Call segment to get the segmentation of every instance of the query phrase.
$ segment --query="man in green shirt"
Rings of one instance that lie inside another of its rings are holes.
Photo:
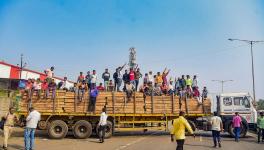
[[[257,120],[258,134],[258,143],[260,143],[260,138],[262,132],[262,142],[264,142],[264,113],[262,112],[260,112],[260,118],[259,116]]]

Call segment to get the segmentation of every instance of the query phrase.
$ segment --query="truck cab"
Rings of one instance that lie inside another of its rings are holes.
[[[249,129],[251,128],[255,128],[256,123],[257,119],[257,112],[253,104],[253,100],[249,94],[250,93],[222,93],[216,96],[217,102],[217,111],[218,113],[221,117],[222,118],[225,131],[228,131],[230,135],[234,136],[232,124],[232,119],[235,112],[238,112],[242,118],[242,126],[241,137],[244,137]]]

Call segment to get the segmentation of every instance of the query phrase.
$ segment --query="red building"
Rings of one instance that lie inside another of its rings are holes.
[[[43,81],[46,77],[47,76],[43,73],[35,71],[29,69],[23,68],[22,73],[19,66],[12,65],[2,61],[0,61],[0,88],[5,89],[16,89],[20,78],[20,73],[21,75],[21,79],[25,79],[26,80],[30,78],[38,79],[39,78]],[[58,83],[61,81],[63,81],[63,78],[55,77],[54,78],[56,83]],[[73,82],[69,81],[69,83],[73,84]]]

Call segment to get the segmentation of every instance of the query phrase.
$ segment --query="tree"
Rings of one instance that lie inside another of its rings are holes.
[[[260,110],[264,110],[264,99],[259,99],[259,101],[257,103],[257,109]]]

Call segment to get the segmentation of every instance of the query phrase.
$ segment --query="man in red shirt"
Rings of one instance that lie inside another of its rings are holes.
[[[44,94],[43,98],[46,99],[47,99],[48,95],[49,92],[47,79],[45,79],[42,84],[41,86],[41,90],[45,93]]]
[[[97,85],[97,90],[100,91],[104,91],[105,89],[102,83],[100,83],[98,87]]]

